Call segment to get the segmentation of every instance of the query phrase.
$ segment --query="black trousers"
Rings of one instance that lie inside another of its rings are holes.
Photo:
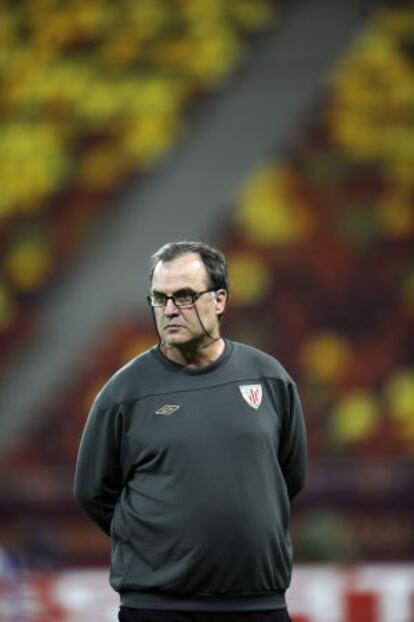
[[[169,611],[149,609],[137,609],[124,607],[120,607],[119,616],[119,622],[292,622],[286,609],[267,611],[243,612],[205,612],[183,611]]]

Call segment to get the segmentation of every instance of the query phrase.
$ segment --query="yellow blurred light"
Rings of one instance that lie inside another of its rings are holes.
[[[362,440],[370,435],[376,429],[380,416],[380,409],[374,396],[369,391],[358,390],[347,394],[337,405],[333,411],[331,417],[331,431],[335,440],[341,442],[353,442]]]
[[[291,182],[291,175],[289,171],[280,167],[272,166],[261,169],[252,176],[242,191],[237,204],[236,221],[247,237],[262,245],[285,244],[296,242],[303,239],[309,230],[310,220],[290,198],[288,187]]]
[[[162,30],[169,18],[168,13],[168,5],[162,0],[130,0],[124,4],[124,14],[126,23],[130,25],[131,29],[135,34],[135,37],[139,39],[147,39],[158,36],[162,36]],[[174,11],[180,11],[179,6],[175,6]]]
[[[64,149],[63,142],[58,133],[56,128],[45,123],[32,124],[28,122],[9,124],[0,133],[0,185],[2,189],[3,199],[7,196],[7,203],[0,201],[1,211],[7,213],[11,206],[19,204],[19,209],[36,209],[40,205],[35,201],[47,195],[57,187],[69,170],[69,164]]]
[[[59,52],[62,47],[69,43],[75,42],[80,39],[92,39],[97,37],[113,24],[117,13],[116,8],[107,3],[103,4],[90,1],[88,3],[72,2],[58,5],[55,3],[51,6],[47,4],[37,2],[28,2],[25,8],[25,18],[33,33],[32,44],[35,49],[55,48]]]
[[[226,7],[231,13],[233,17],[243,29],[253,32],[262,28],[271,21],[275,14],[275,5],[267,0],[256,0],[253,2],[250,0],[235,0]]]
[[[128,125],[127,130],[122,140],[122,148],[125,155],[131,162],[135,161],[140,166],[144,168],[150,167],[156,164],[167,151],[180,133],[181,125],[180,121],[176,118],[163,115],[148,115]]]
[[[404,155],[401,157],[397,157],[390,163],[385,173],[386,178],[388,177],[390,181],[400,188],[402,192],[407,193],[414,192],[414,180],[412,172],[414,165],[414,152],[413,157],[409,158]]]
[[[220,0],[188,0],[181,3],[182,18],[190,29],[192,30],[200,28],[204,28],[203,24],[210,28],[213,24],[218,24],[224,21],[225,4]]]
[[[103,189],[110,188],[117,182],[127,170],[128,164],[122,151],[117,148],[113,145],[103,147],[99,147],[87,153],[81,163],[78,178],[83,185],[89,188]]]
[[[126,65],[135,59],[140,49],[140,42],[138,38],[134,36],[134,32],[121,31],[119,32],[115,32],[112,37],[107,39],[97,54],[107,67],[120,70],[125,65]]]
[[[114,83],[101,81],[97,81],[90,85],[87,96],[81,101],[77,102],[77,111],[84,119],[88,119],[95,124],[112,119],[119,114],[118,92]]]
[[[385,395],[390,408],[390,413],[393,418],[402,422],[410,423],[414,422],[414,369],[404,369],[397,372],[387,383],[385,389]]]
[[[5,259],[5,269],[14,286],[21,291],[34,291],[42,285],[52,269],[52,262],[49,249],[43,240],[35,238],[25,238],[20,240],[14,245]]]
[[[399,6],[398,10],[391,10],[389,11],[381,10],[376,13],[375,20],[378,27],[385,32],[387,32],[397,39],[399,39],[406,36],[412,39],[414,38],[414,14],[410,7]]]
[[[43,58],[35,66],[22,69],[20,79],[13,82],[8,92],[11,105],[20,110],[35,110],[47,105],[60,110],[73,112],[76,108],[77,103],[82,104],[87,97],[97,79],[96,75],[88,64],[65,59],[58,59],[48,60]]]
[[[241,55],[243,48],[242,42],[238,40],[235,33],[228,30],[224,30],[207,34],[194,40],[194,54],[187,59],[187,63],[191,76],[195,78],[200,83],[208,88],[216,86],[231,70]]]
[[[400,191],[394,191],[382,199],[376,208],[378,222],[385,232],[394,237],[405,238],[411,237],[414,232],[414,206],[410,196],[406,196]]]
[[[332,138],[357,159],[373,159],[383,161],[386,167],[393,167],[397,153],[399,163],[410,162],[409,167],[413,167],[414,136],[410,125],[411,111],[414,105],[413,68],[403,51],[397,33],[384,27],[388,16],[396,12],[392,10],[390,13],[384,12],[379,19],[374,18],[344,60],[337,68],[331,80],[333,90],[331,98],[331,111],[327,114],[330,122]]]
[[[236,304],[243,305],[249,304],[258,300],[265,294],[270,284],[271,276],[265,262],[252,254],[244,253],[229,255],[228,262],[229,274],[231,285],[231,292],[232,298]]]
[[[342,336],[329,332],[319,334],[312,337],[304,344],[299,354],[301,363],[307,376],[322,383],[331,383],[340,380],[350,361],[352,356],[352,349],[346,340]]]

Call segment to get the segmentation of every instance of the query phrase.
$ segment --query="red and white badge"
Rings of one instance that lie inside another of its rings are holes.
[[[257,410],[262,402],[262,397],[263,393],[261,384],[256,384],[254,385],[240,385],[239,388],[242,395],[246,402],[253,408]]]

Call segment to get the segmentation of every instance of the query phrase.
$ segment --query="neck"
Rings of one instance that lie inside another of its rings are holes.
[[[161,342],[160,347],[163,354],[170,360],[178,364],[188,367],[198,368],[207,366],[214,362],[223,352],[225,347],[225,343],[222,337],[218,336],[213,340],[209,339],[200,343],[185,344],[185,346],[178,346]]]

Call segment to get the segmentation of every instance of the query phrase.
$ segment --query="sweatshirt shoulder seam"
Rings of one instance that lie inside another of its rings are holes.
[[[263,380],[268,380],[278,382],[287,385],[291,385],[296,386],[295,382],[289,379],[278,378],[273,376],[259,376],[261,377],[250,378],[246,378],[228,381],[223,383],[213,384],[206,387],[201,387],[185,389],[179,389],[172,391],[156,393],[149,393],[135,398],[119,401],[115,401],[110,398],[113,404],[106,406],[97,406],[98,410],[109,410],[120,406],[124,404],[133,404],[149,397],[155,397],[165,395],[172,395],[176,393],[193,393],[197,391],[213,389],[237,383],[257,382]]]

